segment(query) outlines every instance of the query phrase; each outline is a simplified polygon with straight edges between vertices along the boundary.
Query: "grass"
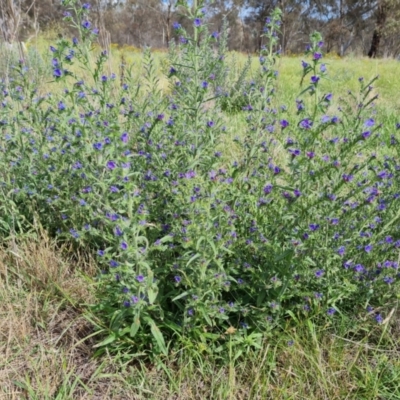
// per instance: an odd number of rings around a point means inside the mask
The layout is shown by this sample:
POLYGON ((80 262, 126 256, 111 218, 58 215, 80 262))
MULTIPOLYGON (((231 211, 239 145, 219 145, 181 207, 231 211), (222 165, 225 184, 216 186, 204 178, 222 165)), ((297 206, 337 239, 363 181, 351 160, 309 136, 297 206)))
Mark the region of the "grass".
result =
MULTIPOLYGON (((380 327, 368 319, 355 321, 340 317, 336 326, 323 326, 312 320, 296 321, 281 330, 279 335, 265 335, 260 351, 249 350, 238 357, 234 348, 226 364, 210 358, 201 347, 191 343, 185 344, 180 352, 170 354, 169 358, 159 358, 152 366, 133 354, 106 355, 101 358, 93 358, 96 340, 87 307, 94 299, 96 264, 83 250, 77 251, 58 245, 41 230, 25 238, 10 238, 0 249, 0 395, 0 399, 176 399, 386 399, 400 399, 400 319, 396 309, 380 327)), ((397 95, 398 79, 398 62, 393 60, 346 59, 327 59, 331 80, 325 83, 324 90, 339 93, 357 88, 357 78, 363 75, 366 79, 378 74, 382 77, 377 81, 376 89, 382 96, 376 104, 382 118, 396 122, 400 109, 400 99, 397 95)), ((300 57, 284 57, 279 62, 279 94, 282 104, 293 104, 300 90, 300 57)), ((139 55, 127 49, 112 48, 112 69, 117 71, 123 52, 128 64, 139 63, 139 55)), ((161 66, 165 53, 154 53, 161 66)), ((231 124, 239 134, 242 121, 238 120, 236 124, 231 124)), ((245 62, 245 56, 238 54, 239 64, 245 62)))
POLYGON ((400 399, 399 381, 400 377, 400 327, 396 313, 380 327, 367 321, 350 321, 342 318, 338 325, 322 327, 313 320, 298 321, 284 329, 279 336, 265 337, 260 352, 251 351, 235 359, 234 351, 227 365, 202 355, 201 349, 195 347, 175 353, 153 365, 146 364, 132 354, 107 355, 98 360, 92 357, 95 339, 83 305, 91 302, 94 283, 92 277, 97 266, 83 252, 72 255, 70 249, 58 246, 42 232, 25 239, 12 239, 0 249, 0 312, 2 323, 0 327, 0 399, 91 399, 101 398, 120 399, 361 399, 400 399))
MULTIPOLYGON (((370 59, 366 57, 356 57, 352 56, 341 58, 335 55, 326 54, 324 61, 328 66, 329 79, 323 81, 322 89, 336 93, 344 93, 348 90, 354 91, 358 90, 358 78, 363 77, 367 80, 379 74, 380 79, 376 83, 376 90, 380 96, 378 107, 383 113, 400 113, 400 98, 398 94, 398 77, 399 61, 394 59, 370 59)), ((278 68, 280 76, 278 86, 279 96, 283 104, 293 103, 301 90, 300 86, 301 74, 301 61, 305 57, 301 55, 293 55, 281 58, 278 62, 278 68)), ((110 71, 118 72, 123 59, 127 67, 133 66, 133 72, 138 71, 141 65, 141 50, 130 46, 119 47, 112 44, 110 48, 111 54, 109 65, 110 71)), ((48 47, 55 42, 57 34, 51 31, 44 35, 34 38, 28 46, 37 49, 40 54, 47 54, 48 60, 52 58, 48 47)), ((162 78, 160 73, 167 71, 167 66, 166 62, 167 52, 157 50, 153 53, 159 66, 161 87, 167 89, 167 80, 162 78)), ((241 53, 232 52, 228 55, 235 58, 239 67, 243 66, 248 56, 241 53)), ((257 56, 251 55, 253 69, 258 68, 257 56)))

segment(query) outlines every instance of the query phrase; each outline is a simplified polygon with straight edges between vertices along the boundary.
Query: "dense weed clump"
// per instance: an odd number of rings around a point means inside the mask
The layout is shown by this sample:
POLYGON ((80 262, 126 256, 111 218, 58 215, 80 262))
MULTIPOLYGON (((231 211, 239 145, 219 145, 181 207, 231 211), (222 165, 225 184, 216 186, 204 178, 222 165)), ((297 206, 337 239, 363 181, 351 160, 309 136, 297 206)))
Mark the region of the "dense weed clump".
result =
POLYGON ((260 53, 258 74, 250 76, 249 64, 233 79, 226 61, 226 38, 224 33, 208 33, 203 5, 188 13, 193 22, 193 38, 177 23, 173 25, 178 43, 169 50, 168 92, 160 91, 151 51, 143 52, 143 71, 125 70, 123 78, 105 72, 108 55, 104 50, 93 58, 92 43, 98 32, 90 22, 90 6, 78 6, 76 0, 63 0, 68 10, 64 17, 80 32, 79 38, 61 39, 50 49, 54 87, 64 90, 40 94, 23 61, 14 66, 15 79, 1 81, 1 132, 1 235, 23 231, 38 222, 60 241, 74 241, 96 253, 101 271, 96 284, 97 300, 92 309, 99 327, 108 335, 97 347, 133 346, 139 352, 150 349, 167 353, 166 342, 189 343, 187 339, 204 344, 203 351, 220 351, 225 343, 257 348, 262 335, 284 324, 288 318, 300 319, 303 315, 334 319, 336 314, 368 314, 380 324, 385 318, 385 312, 375 313, 374 307, 389 309, 396 303, 399 280, 399 170, 396 126, 390 138, 382 137, 383 128, 374 114, 373 80, 368 82, 361 78, 358 94, 349 93, 338 109, 331 104, 334 94, 321 92, 320 83, 328 74, 322 51, 323 43, 319 33, 313 34, 302 67, 303 91, 294 105, 276 105, 276 62, 280 17, 279 9, 266 22, 263 35, 267 44, 260 53), (235 132, 232 115, 243 119, 243 130, 235 132), (229 159, 229 149, 235 149, 236 159, 229 159))

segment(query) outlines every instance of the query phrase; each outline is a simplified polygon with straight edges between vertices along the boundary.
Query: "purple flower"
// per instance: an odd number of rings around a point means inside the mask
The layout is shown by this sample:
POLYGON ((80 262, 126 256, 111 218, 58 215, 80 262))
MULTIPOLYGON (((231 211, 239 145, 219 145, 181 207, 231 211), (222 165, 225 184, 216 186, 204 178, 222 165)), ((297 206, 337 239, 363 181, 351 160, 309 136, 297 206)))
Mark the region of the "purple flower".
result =
POLYGON ((97 252, 98 256, 102 257, 102 255, 103 257, 105 253, 104 250, 98 250, 97 252))
POLYGON ((305 108, 305 107, 302 101, 295 101, 297 102, 296 106, 298 111, 299 112, 303 111, 305 108))
POLYGON ((313 123, 310 118, 306 118, 301 121, 300 120, 299 126, 304 129, 309 130, 307 129, 311 129, 311 128, 313 124, 313 123))
POLYGON ((315 276, 318 278, 322 277, 324 273, 324 270, 320 269, 321 270, 317 270, 315 273, 315 276))
POLYGON ((382 324, 383 322, 383 316, 382 318, 381 314, 377 314, 375 317, 375 319, 378 324, 382 324))
POLYGON ((175 276, 174 279, 176 283, 180 283, 181 281, 181 277, 179 276, 175 276))
POLYGON ((306 156, 311 159, 314 158, 315 154, 313 151, 308 151, 310 152, 306 152, 306 156))
POLYGON ((60 69, 56 68, 55 70, 54 68, 53 75, 56 79, 61 77, 62 75, 62 71, 60 69))
POLYGON ((302 66, 305 70, 308 66, 309 68, 309 64, 306 62, 302 60, 302 66))
POLYGON ((331 307, 329 309, 328 307, 327 313, 330 317, 331 316, 335 314, 337 310, 335 308, 331 307))
POLYGON ((353 180, 353 175, 349 174, 351 175, 343 174, 342 177, 345 182, 349 182, 353 180))
POLYGON ((296 156, 300 155, 301 151, 298 149, 289 149, 290 154, 291 152, 292 157, 296 157, 296 156))
POLYGON ((58 103, 58 109, 61 111, 65 110, 66 108, 65 104, 61 101, 58 103))
POLYGON ((90 29, 91 25, 92 24, 88 21, 86 20, 82 22, 82 27, 85 29, 90 29))
POLYGON ((385 276, 387 277, 384 277, 383 281, 387 284, 389 285, 393 283, 394 281, 395 280, 391 277, 385 276))
POLYGON ((393 238, 390 236, 386 236, 385 238, 385 242, 389 244, 392 243, 393 243, 393 238))
POLYGON ((136 275, 136 280, 140 283, 142 283, 144 280, 144 276, 142 275, 138 275, 137 277, 136 275))
POLYGON ((309 227, 311 231, 315 231, 319 229, 320 225, 318 224, 309 224, 309 227))
POLYGON ((329 93, 325 95, 324 100, 328 102, 329 102, 331 101, 333 96, 332 93, 329 93))
POLYGON ((318 52, 315 52, 313 55, 313 60, 320 60, 322 57, 322 53, 318 52))
POLYGON ((123 232, 119 226, 116 226, 114 230, 115 237, 116 236, 122 236, 123 234, 123 232))
POLYGON ((127 250, 128 246, 129 245, 125 242, 122 242, 120 246, 122 250, 127 250))
POLYGON ((208 121, 207 123, 207 127, 211 128, 214 127, 215 123, 212 121, 208 121))
POLYGON ((375 125, 375 120, 372 118, 370 118, 368 119, 364 122, 365 127, 366 126, 367 127, 371 127, 375 125))
POLYGON ((88 10, 89 8, 90 10, 91 5, 89 3, 85 3, 82 5, 82 9, 88 10))
POLYGON ((181 24, 177 23, 179 22, 174 22, 173 25, 173 29, 178 30, 180 30, 182 28, 181 24))
POLYGON ((371 135, 371 131, 366 131, 362 133, 363 140, 364 139, 366 139, 370 137, 371 135))
POLYGON ((114 260, 110 260, 109 264, 110 266, 110 267, 114 268, 119 266, 119 263, 118 262, 114 260))
POLYGON ((195 18, 194 21, 194 26, 196 27, 200 27, 202 24, 202 20, 199 18, 195 18))
POLYGON ((70 234, 76 239, 78 239, 80 235, 79 234, 75 229, 70 229, 70 234))
POLYGON ((321 64, 320 67, 320 71, 323 73, 325 73, 327 69, 326 66, 326 64, 321 64))
POLYGON ((106 165, 108 169, 113 170, 117 167, 117 165, 115 161, 109 160, 111 161, 108 161, 106 165))
POLYGON ((267 194, 271 193, 272 189, 273 189, 273 185, 271 184, 267 184, 263 189, 264 193, 267 194))
POLYGON ((373 245, 372 247, 372 245, 368 245, 364 247, 364 250, 368 253, 370 253, 372 250, 373 245))
POLYGON ((353 263, 351 260, 349 260, 343 263, 343 267, 346 269, 349 269, 353 263))
POLYGON ((213 39, 218 39, 219 35, 220 34, 216 31, 212 33, 211 36, 213 39))
POLYGON ((319 76, 311 76, 311 79, 310 80, 312 84, 314 84, 319 83, 317 82, 321 79, 320 78, 319 76))
POLYGON ((354 268, 355 272, 360 273, 360 274, 364 272, 365 270, 364 266, 361 264, 356 264, 354 268))
POLYGON ((283 120, 280 121, 280 126, 281 124, 282 129, 284 129, 289 126, 289 122, 288 121, 283 119, 283 120))
POLYGON ((127 132, 123 132, 125 133, 122 133, 121 137, 121 141, 124 143, 127 143, 129 139, 129 136, 127 132))
POLYGON ((207 89, 209 85, 210 84, 206 81, 203 81, 201 85, 203 89, 207 89))

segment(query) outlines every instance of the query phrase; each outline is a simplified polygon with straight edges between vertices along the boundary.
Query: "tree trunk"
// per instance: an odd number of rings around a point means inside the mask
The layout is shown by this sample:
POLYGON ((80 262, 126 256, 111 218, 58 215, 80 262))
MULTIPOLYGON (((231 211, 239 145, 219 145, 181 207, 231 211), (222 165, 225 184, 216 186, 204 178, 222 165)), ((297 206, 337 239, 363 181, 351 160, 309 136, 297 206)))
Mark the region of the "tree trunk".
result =
POLYGON ((376 26, 373 33, 371 45, 370 49, 368 53, 368 57, 372 58, 376 58, 377 54, 378 54, 381 38, 384 31, 387 15, 388 9, 386 1, 381 1, 378 5, 376 21, 376 26))
POLYGON ((169 49, 170 43, 170 28, 171 24, 172 8, 172 1, 169 1, 167 10, 166 21, 166 44, 169 49))

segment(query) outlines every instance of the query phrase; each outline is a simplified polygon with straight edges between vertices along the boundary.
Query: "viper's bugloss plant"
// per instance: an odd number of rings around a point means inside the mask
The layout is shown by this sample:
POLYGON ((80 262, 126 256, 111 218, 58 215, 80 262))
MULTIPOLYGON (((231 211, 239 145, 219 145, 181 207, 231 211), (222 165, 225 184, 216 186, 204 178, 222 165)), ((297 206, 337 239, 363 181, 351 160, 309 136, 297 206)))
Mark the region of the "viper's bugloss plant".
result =
POLYGON ((229 347, 243 336, 254 339, 255 348, 262 334, 280 326, 287 318, 317 316, 333 320, 338 313, 360 314, 373 312, 368 307, 390 307, 397 300, 400 239, 399 224, 399 170, 396 131, 382 148, 381 126, 374 113, 373 81, 360 80, 359 94, 349 94, 338 109, 333 106, 333 94, 320 90, 329 69, 322 56, 323 41, 318 33, 313 34, 303 62, 301 82, 307 86, 293 105, 278 105, 275 99, 280 16, 278 9, 266 21, 263 36, 266 43, 259 56, 259 71, 250 79, 249 63, 236 81, 229 78, 225 33, 208 32, 204 2, 185 11, 194 28, 190 36, 178 22, 173 25, 178 43, 169 49, 168 90, 160 91, 155 61, 149 49, 144 51, 142 70, 125 71, 123 80, 104 68, 109 54, 92 50, 92 43, 98 32, 90 20, 90 8, 73 0, 64 0, 66 17, 81 35, 71 40, 62 39, 50 47, 52 78, 58 90, 42 96, 30 79, 29 71, 23 61, 14 67, 18 77, 1 85, 1 235, 24 230, 37 221, 60 240, 74 241, 96 253, 100 271, 96 282, 97 302, 91 309, 106 337, 97 347, 133 346, 137 351, 167 352, 167 343, 201 342, 203 351, 220 351, 228 337, 229 347), (230 114, 224 111, 239 113, 244 119, 243 131, 232 133, 230 114), (227 149, 236 148, 237 159, 229 159, 227 149))

